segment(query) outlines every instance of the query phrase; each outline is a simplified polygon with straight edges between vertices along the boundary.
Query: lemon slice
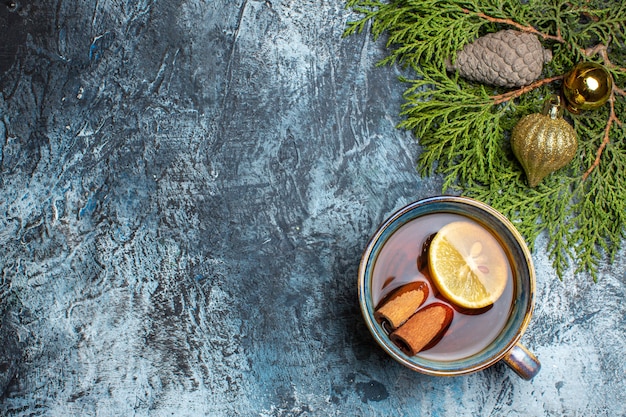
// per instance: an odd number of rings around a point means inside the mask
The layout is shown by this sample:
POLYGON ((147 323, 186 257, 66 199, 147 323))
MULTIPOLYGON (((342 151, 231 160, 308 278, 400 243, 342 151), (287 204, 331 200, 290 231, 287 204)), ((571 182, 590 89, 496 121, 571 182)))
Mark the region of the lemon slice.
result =
POLYGON ((464 221, 456 221, 446 225, 438 231, 431 243, 428 254, 429 264, 433 282, 440 292, 444 296, 451 302, 461 307, 476 309, 491 305, 501 296, 507 284, 508 278, 507 258, 505 252, 492 234, 482 227, 476 224, 464 221))

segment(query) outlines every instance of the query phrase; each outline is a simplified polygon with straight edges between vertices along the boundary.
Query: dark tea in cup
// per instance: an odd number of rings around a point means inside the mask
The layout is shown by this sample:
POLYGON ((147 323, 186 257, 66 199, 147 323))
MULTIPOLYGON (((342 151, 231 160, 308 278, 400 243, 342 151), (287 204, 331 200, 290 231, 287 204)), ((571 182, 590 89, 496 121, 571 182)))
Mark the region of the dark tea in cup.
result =
POLYGON ((359 304, 367 326, 377 343, 395 360, 415 371, 436 376, 455 376, 482 370, 502 360, 524 379, 532 379, 540 369, 539 361, 519 342, 530 321, 534 304, 535 278, 530 253, 522 237, 508 219, 487 204, 466 197, 438 196, 414 202, 398 210, 380 225, 366 246, 359 266, 358 281, 359 304))
MULTIPOLYGON (((504 289, 494 302, 479 308, 466 308, 455 303, 439 291, 437 285, 433 282, 428 253, 433 237, 446 225, 460 222, 467 223, 476 228, 480 228, 491 238, 496 241, 495 237, 485 228, 477 222, 461 215, 446 213, 435 213, 419 217, 408 222, 390 236, 374 261, 372 277, 372 300, 377 309, 391 296, 399 290, 412 283, 423 283, 427 295, 415 311, 422 310, 433 304, 442 304, 449 307, 452 313, 450 321, 436 342, 430 343, 416 355, 426 358, 444 361, 461 359, 476 354, 488 346, 501 332, 508 320, 515 291, 513 273, 506 252, 498 245, 499 252, 490 254, 502 259, 503 269, 499 272, 504 283, 504 289)), ((479 244, 485 237, 481 234, 464 236, 468 241, 468 246, 479 244)), ((385 323, 384 327, 386 332, 391 335, 397 326, 385 323)), ((399 348, 406 352, 411 350, 395 340, 399 348)), ((404 303, 407 307, 414 302, 405 297, 404 303)))

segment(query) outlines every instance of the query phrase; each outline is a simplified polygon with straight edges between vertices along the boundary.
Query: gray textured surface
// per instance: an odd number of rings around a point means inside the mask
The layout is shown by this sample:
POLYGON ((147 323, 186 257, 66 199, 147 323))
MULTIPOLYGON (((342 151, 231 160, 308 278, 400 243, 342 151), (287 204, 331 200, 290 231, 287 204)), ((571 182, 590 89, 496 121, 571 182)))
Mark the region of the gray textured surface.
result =
POLYGON ((583 277, 557 281, 541 248, 533 257, 538 271, 537 312, 523 340, 544 364, 536 379, 525 383, 503 365, 464 377, 442 379, 419 375, 393 362, 374 344, 359 316, 355 284, 359 257, 368 237, 385 217, 407 202, 438 193, 438 180, 420 178, 413 168, 420 148, 411 135, 395 129, 402 91, 393 69, 373 66, 383 55, 383 45, 363 36, 340 38, 348 15, 339 1, 51 1, 19 1, 17 11, 0 4, 0 231, 1 303, 0 415, 7 416, 480 416, 626 416, 625 364, 626 326, 624 250, 613 265, 603 265, 598 285, 583 277))

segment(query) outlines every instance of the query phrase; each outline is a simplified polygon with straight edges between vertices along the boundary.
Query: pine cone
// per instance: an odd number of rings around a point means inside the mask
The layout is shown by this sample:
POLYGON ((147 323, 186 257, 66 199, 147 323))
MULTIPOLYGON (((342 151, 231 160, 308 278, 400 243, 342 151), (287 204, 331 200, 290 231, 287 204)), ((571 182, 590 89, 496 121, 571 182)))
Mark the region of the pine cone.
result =
POLYGON ((536 35, 508 29, 488 34, 465 46, 462 50, 458 52, 456 62, 447 66, 448 71, 458 70, 459 75, 467 79, 491 85, 506 87, 518 87, 528 85, 540 77, 543 68, 543 64, 549 62, 552 58, 551 50, 543 49, 536 35))

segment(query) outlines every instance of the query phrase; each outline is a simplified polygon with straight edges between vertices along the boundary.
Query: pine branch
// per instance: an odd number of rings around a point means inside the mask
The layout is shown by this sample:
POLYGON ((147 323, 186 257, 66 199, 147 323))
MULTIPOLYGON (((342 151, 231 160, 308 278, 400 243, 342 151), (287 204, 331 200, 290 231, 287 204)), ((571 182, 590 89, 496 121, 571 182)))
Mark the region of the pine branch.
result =
POLYGON ((463 13, 472 14, 481 18, 489 21, 495 23, 503 24, 517 29, 522 32, 531 33, 539 36, 545 40, 551 40, 563 43, 565 42, 560 33, 560 29, 557 28, 557 35, 552 35, 544 33, 529 25, 523 25, 509 18, 499 18, 488 15, 482 12, 474 12, 470 10, 466 9, 462 9, 463 13))
POLYGON ((441 174, 444 179, 442 190, 454 189, 492 205, 512 221, 534 249, 535 239, 543 233, 548 237, 548 250, 557 275, 562 279, 573 261, 575 273, 587 272, 596 281, 601 258, 613 261, 626 234, 626 185, 622 179, 626 168, 626 131, 620 117, 626 110, 626 3, 597 0, 529 0, 524 3, 514 0, 391 0, 387 2, 368 0, 348 0, 348 6, 362 17, 347 24, 346 35, 360 32, 368 26, 375 40, 385 34, 389 54, 379 65, 399 64, 411 68, 416 76, 404 80, 407 86, 401 111, 403 120, 398 126, 412 131, 422 146, 418 167, 422 175, 441 174), (546 98, 560 91, 562 77, 577 63, 586 60, 600 60, 610 72, 614 82, 609 102, 599 109, 569 116, 579 138, 578 156, 566 167, 548 176, 535 188, 528 188, 523 170, 512 153, 508 140, 509 132, 524 115, 540 111, 546 98), (506 28, 512 28, 537 35, 552 52, 553 60, 545 66, 543 77, 529 85, 513 90, 489 87, 466 81, 445 71, 447 61, 455 61, 457 51, 480 36, 506 28))
POLYGON ((509 91, 495 96, 492 96, 493 104, 496 105, 500 104, 518 97, 535 89, 550 83, 564 79, 564 75, 558 75, 556 76, 550 77, 539 80, 528 85, 520 88, 516 90, 509 91))
POLYGON ((583 181, 586 180, 593 170, 599 166, 601 157, 604 150, 610 141, 610 134, 613 124, 622 125, 621 121, 617 117, 615 111, 615 94, 619 92, 623 93, 623 91, 618 89, 615 86, 608 101, 610 106, 610 113, 605 128, 602 142, 597 150, 595 159, 589 168, 583 173, 582 178, 583 181))

